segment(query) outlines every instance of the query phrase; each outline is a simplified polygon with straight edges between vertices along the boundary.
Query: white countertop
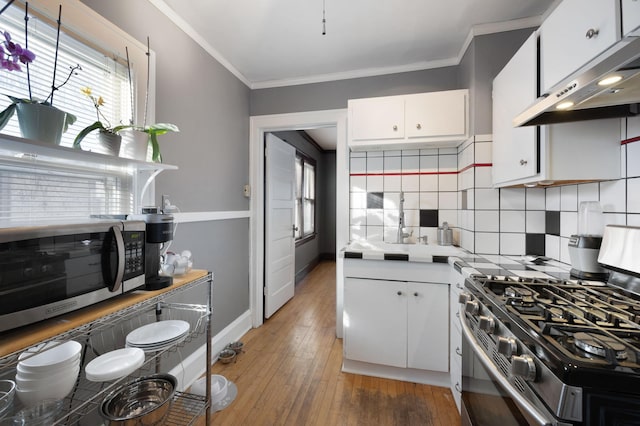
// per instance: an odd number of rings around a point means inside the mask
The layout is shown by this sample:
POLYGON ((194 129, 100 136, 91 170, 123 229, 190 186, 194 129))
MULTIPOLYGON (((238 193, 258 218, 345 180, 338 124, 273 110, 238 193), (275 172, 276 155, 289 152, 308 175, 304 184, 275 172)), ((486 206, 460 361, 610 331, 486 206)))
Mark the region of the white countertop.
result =
POLYGON ((404 260, 414 262, 433 262, 435 257, 441 257, 464 256, 468 254, 466 250, 453 246, 445 246, 425 244, 399 244, 383 242, 355 241, 345 247, 341 252, 341 256, 346 257, 351 257, 350 254, 362 254, 361 258, 365 260, 404 260))

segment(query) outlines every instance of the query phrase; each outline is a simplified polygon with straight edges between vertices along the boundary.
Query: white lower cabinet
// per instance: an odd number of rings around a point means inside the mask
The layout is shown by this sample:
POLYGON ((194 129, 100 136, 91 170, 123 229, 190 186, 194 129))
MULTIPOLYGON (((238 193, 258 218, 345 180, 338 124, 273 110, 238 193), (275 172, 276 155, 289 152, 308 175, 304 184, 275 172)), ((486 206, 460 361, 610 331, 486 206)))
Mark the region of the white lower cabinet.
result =
POLYGON ((451 279, 450 306, 451 304, 450 315, 450 388, 455 400, 458 409, 460 412, 461 404, 462 378, 462 335, 460 319, 460 311, 459 296, 464 287, 464 276, 452 268, 451 279))
POLYGON ((443 372, 447 372, 449 368, 449 332, 448 327, 449 297, 447 284, 352 278, 346 277, 344 287, 344 348, 345 358, 352 360, 403 368, 411 368, 443 372))

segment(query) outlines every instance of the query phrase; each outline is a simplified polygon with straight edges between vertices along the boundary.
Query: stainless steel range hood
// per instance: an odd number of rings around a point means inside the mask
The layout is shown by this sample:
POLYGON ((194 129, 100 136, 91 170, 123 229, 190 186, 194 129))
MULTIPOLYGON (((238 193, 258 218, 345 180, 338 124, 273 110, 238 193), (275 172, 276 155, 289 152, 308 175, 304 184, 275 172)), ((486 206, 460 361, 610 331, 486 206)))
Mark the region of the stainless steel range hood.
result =
POLYGON ((596 119, 634 116, 640 114, 640 27, 618 42, 551 89, 548 94, 543 95, 531 106, 512 120, 515 126, 540 125, 596 119), (602 80, 614 76, 622 77, 620 81, 607 85, 602 85, 602 80))

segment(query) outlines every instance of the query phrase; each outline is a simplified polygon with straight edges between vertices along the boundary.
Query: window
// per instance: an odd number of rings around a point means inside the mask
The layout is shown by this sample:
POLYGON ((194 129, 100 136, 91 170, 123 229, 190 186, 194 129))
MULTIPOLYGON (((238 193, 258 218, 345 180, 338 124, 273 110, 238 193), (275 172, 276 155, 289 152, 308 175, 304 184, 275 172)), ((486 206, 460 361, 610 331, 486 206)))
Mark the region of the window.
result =
MULTIPOLYGON (((53 98, 53 105, 62 110, 76 116, 77 120, 62 137, 61 145, 70 147, 79 131, 96 121, 96 112, 90 100, 80 92, 82 87, 90 87, 94 95, 103 97, 105 104, 100 109, 112 126, 129 123, 132 117, 130 89, 126 64, 126 59, 112 57, 77 40, 64 32, 64 26, 61 30, 56 75, 56 86, 61 85, 69 74, 71 67, 77 65, 81 67, 60 90, 55 91, 53 98)), ((36 54, 36 59, 30 66, 31 91, 33 100, 45 100, 51 91, 54 63, 56 36, 57 29, 49 23, 30 13, 29 20, 28 39, 29 49, 36 54)), ((29 98, 27 80, 26 65, 21 71, 5 72, 0 73, 0 85, 3 89, 2 94, 22 98, 29 98)), ((24 10, 18 7, 9 7, 0 17, 0 29, 9 32, 14 40, 24 46, 24 10)), ((20 137, 17 119, 15 115, 1 132, 20 137)), ((92 132, 81 145, 84 150, 91 150, 94 146, 98 132, 92 132)), ((0 98, 0 108, 4 109, 11 102, 5 95, 0 98)))
POLYGON ((313 237, 315 234, 315 199, 316 195, 315 186, 315 161, 301 153, 296 153, 296 213, 295 224, 297 229, 296 236, 297 241, 313 237))
MULTIPOLYGON (((58 7, 62 3, 62 23, 56 82, 57 86, 67 77, 69 66, 80 64, 83 69, 54 95, 54 106, 77 116, 77 122, 63 135, 62 146, 71 146, 79 130, 96 121, 95 111, 90 100, 79 91, 83 87, 91 87, 94 94, 102 96, 107 103, 100 109, 112 124, 128 123, 132 116, 136 124, 143 123, 148 59, 150 64, 149 106, 147 116, 149 124, 154 121, 154 75, 155 57, 153 52, 147 57, 146 47, 77 0, 29 0, 29 48, 37 55, 31 69, 32 98, 42 100, 48 96, 52 79, 58 7), (133 83, 131 87, 127 73, 125 47, 129 53, 133 83)), ((0 159, 0 220, 1 224, 38 219, 83 219, 95 214, 114 214, 133 213, 137 202, 134 197, 145 183, 143 176, 128 168, 110 167, 85 167, 81 165, 53 164, 34 155, 32 162, 26 165, 25 161, 15 162, 9 157, 0 159)), ((28 98, 26 68, 21 72, 0 71, 0 111, 11 102, 5 95, 28 98)), ((7 30, 14 40, 24 46, 24 2, 16 1, 0 15, 0 30, 7 30)), ((15 136, 21 136, 15 115, 1 132, 15 136)), ((83 141, 83 149, 91 149, 97 133, 93 132, 83 141)))

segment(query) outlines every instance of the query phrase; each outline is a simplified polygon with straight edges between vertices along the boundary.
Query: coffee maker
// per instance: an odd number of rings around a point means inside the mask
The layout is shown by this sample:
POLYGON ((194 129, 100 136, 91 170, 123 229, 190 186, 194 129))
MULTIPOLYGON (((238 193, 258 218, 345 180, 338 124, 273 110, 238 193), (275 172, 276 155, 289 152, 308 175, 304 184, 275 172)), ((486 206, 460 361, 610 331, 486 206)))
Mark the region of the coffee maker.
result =
POLYGON ((173 215, 163 213, 156 207, 142 208, 142 214, 138 215, 130 215, 127 219, 140 220, 146 222, 145 263, 145 290, 156 290, 171 286, 173 283, 173 278, 169 276, 161 276, 160 274, 162 249, 164 245, 173 239, 174 225, 174 220, 173 215))
POLYGON ((604 220, 601 207, 599 203, 594 201, 580 203, 578 214, 578 230, 577 234, 571 236, 568 245, 570 259, 572 268, 570 272, 571 276, 581 279, 598 280, 606 280, 608 276, 607 271, 598 263, 598 259, 604 228, 604 220))

